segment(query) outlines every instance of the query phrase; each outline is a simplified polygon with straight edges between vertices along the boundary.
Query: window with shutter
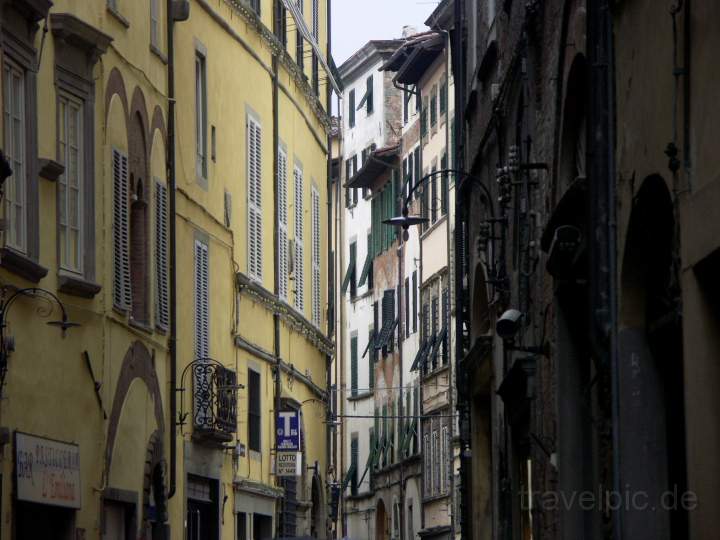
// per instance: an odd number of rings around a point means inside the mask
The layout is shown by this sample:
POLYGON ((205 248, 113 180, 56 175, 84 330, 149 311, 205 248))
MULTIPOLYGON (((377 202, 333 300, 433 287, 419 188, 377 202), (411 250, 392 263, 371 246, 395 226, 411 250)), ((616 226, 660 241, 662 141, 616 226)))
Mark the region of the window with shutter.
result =
POLYGON ((84 103, 64 92, 58 96, 58 142, 59 156, 66 169, 58 179, 58 229, 59 261, 62 269, 78 274, 83 274, 83 227, 85 220, 83 213, 83 199, 84 167, 82 166, 84 158, 83 131, 83 123, 84 103))
POLYGON ((295 306, 300 312, 304 312, 304 208, 303 203, 304 189, 303 172, 297 165, 294 169, 294 188, 295 230, 295 259, 294 263, 295 285, 295 306))
POLYGON ((195 64, 196 106, 196 162, 197 178, 202 179, 207 179, 207 92, 206 69, 206 59, 204 55, 196 50, 195 64))
POLYGON ((445 365, 449 362, 449 347, 448 345, 449 339, 448 339, 450 328, 449 293, 448 288, 442 290, 442 324, 444 328, 442 342, 442 364, 445 365))
POLYGON ((260 373, 248 368, 248 448, 252 451, 261 452, 261 400, 260 373))
POLYGON ((378 341, 375 347, 377 350, 382 349, 384 355, 392 352, 394 347, 393 338, 393 332, 397 323, 397 319, 395 313, 395 293, 394 289, 389 289, 384 292, 382 302, 382 327, 378 341))
POLYGON ((319 0, 312 0, 312 33, 315 41, 319 43, 320 22, 319 13, 319 0))
POLYGON ((371 391, 374 387, 375 381, 375 370, 376 352, 373 343, 375 339, 375 331, 373 326, 371 325, 368 331, 368 348, 369 352, 368 356, 369 360, 368 365, 368 370, 369 388, 371 391))
POLYGON ((418 332, 418 292, 417 275, 417 271, 413 271, 412 278, 412 297, 413 309, 412 318, 413 332, 418 332))
POLYGON ((355 90, 353 89, 349 91, 348 100, 348 124, 350 128, 355 127, 355 90))
MULTIPOLYGON (((438 216, 438 192, 437 194, 438 186, 438 180, 435 175, 431 177, 430 184, 431 184, 430 197, 431 223, 436 223, 438 216)), ((436 160, 431 170, 431 174, 437 172, 436 160)))
POLYGON ((404 284, 405 290, 404 300, 405 308, 405 323, 406 337, 409 337, 411 333, 410 310, 410 282, 409 278, 405 278, 404 284))
POLYGON ((311 193, 312 217, 312 319, 313 323, 319 327, 322 321, 321 298, 321 275, 320 271, 321 257, 320 217, 320 196, 317 188, 313 185, 311 193))
POLYGON ((169 290, 168 277, 169 271, 168 248, 168 191, 166 185, 156 179, 155 210, 155 231, 156 281, 156 323, 159 328, 167 330, 169 326, 169 290))
POLYGON ((435 127, 437 123, 437 112, 438 107, 437 98, 437 86, 434 86, 432 89, 430 101, 430 123, 431 127, 435 127))
POLYGON ((159 0, 150 0, 150 12, 151 30, 150 34, 151 38, 151 45, 156 48, 159 48, 160 44, 160 26, 159 0))
POLYGON ((3 150, 13 172, 4 184, 4 216, 7 228, 4 234, 7 245, 22 253, 27 253, 27 179, 26 167, 27 163, 26 150, 26 131, 27 127, 25 98, 26 92, 26 82, 25 71, 6 56, 3 60, 3 93, 4 127, 5 137, 3 150))
POLYGON ((449 485, 449 465, 448 467, 450 455, 449 435, 448 426, 443 426, 441 432, 441 447, 440 456, 441 460, 439 470, 440 468, 440 493, 447 493, 449 485))
POLYGON ((123 310, 129 310, 131 302, 130 279, 129 223, 129 194, 128 159, 127 155, 113 148, 113 242, 114 260, 113 301, 116 308, 123 310))
POLYGON ((195 359, 209 358, 209 262, 208 245, 200 240, 195 239, 195 293, 195 359))
POLYGON ((433 429, 431 437, 432 447, 432 488, 431 493, 434 495, 438 495, 440 490, 440 469, 439 440, 439 435, 437 429, 433 429))
POLYGON ((262 281, 263 273, 263 264, 262 259, 263 255, 262 242, 263 228, 262 219, 262 151, 262 132, 260 124, 252 117, 248 115, 247 124, 247 179, 248 201, 248 276, 258 281, 262 281))
MULTIPOLYGON (((421 168, 420 149, 419 145, 414 151, 415 181, 415 185, 419 184, 421 180, 421 168)), ((419 190, 415 190, 416 197, 419 196, 419 190)))
POLYGON ((287 176, 288 160, 286 152, 282 148, 278 148, 278 198, 277 203, 278 219, 279 223, 278 230, 278 249, 279 295, 281 299, 288 301, 289 275, 290 271, 289 260, 290 256, 289 251, 288 212, 288 180, 287 176))
POLYGON ((424 489, 425 496, 428 497, 432 495, 432 457, 430 443, 430 437, 428 433, 426 433, 423 438, 424 444, 424 489))
POLYGON ((350 471, 352 472, 350 484, 351 488, 351 495, 357 495, 358 491, 358 477, 359 455, 359 439, 357 433, 353 433, 351 437, 351 462, 350 471))
MULTIPOLYGON (((441 176, 440 208, 441 217, 442 216, 446 215, 448 211, 448 174, 444 172, 441 176)), ((443 171, 447 170, 448 166, 448 162, 447 153, 444 153, 441 159, 441 163, 440 167, 443 171)))
POLYGON ((351 374, 351 394, 353 397, 358 395, 358 340, 357 335, 353 335, 355 336, 351 336, 350 343, 350 358, 351 364, 350 368, 351 374))
MULTIPOLYGON (((438 310, 438 297, 433 297, 431 305, 432 312, 431 331, 433 336, 436 336, 438 332, 439 315, 438 310)), ((432 359, 432 368, 434 371, 437 367, 437 354, 433 354, 432 359)), ((437 347, 435 347, 435 352, 437 352, 437 347)))

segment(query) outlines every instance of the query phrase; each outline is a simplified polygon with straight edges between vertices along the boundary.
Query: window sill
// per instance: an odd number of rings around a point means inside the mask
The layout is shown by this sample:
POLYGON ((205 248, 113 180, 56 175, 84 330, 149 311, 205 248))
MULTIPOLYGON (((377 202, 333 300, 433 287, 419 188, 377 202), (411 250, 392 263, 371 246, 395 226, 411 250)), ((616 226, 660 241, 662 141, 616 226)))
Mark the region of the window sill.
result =
POLYGON ((128 324, 132 327, 140 330, 148 334, 153 334, 153 330, 152 326, 148 323, 136 320, 131 315, 128 320, 128 324))
POLYGON ((24 255, 19 253, 8 247, 0 248, 0 266, 33 283, 37 283, 48 274, 48 270, 36 262, 24 255))
POLYGON ((368 391, 354 395, 351 395, 347 397, 347 401, 352 402, 354 402, 361 401, 374 396, 374 392, 372 391, 368 391))
POLYGON ((435 502, 440 501, 449 497, 450 497, 450 492, 442 494, 427 496, 423 496, 423 503, 431 503, 435 502))
POLYGON ((422 382, 425 383, 429 380, 435 377, 444 373, 449 370, 449 364, 444 364, 427 373, 422 375, 422 382))
POLYGON ((62 272, 58 273, 58 291, 67 294, 89 299, 93 298, 103 288, 98 284, 87 280, 82 277, 62 272))
POLYGON ((109 14, 118 22, 127 29, 130 27, 130 23, 128 19, 127 19, 116 9, 109 5, 107 5, 106 9, 109 14))
POLYGON ((168 59, 166 55, 155 45, 154 44, 150 44, 150 49, 151 53, 158 57, 161 62, 165 65, 169 64, 168 63, 168 59))
POLYGON ((435 221, 426 231, 422 232, 421 237, 421 241, 423 241, 444 222, 447 221, 447 214, 444 214, 435 221))

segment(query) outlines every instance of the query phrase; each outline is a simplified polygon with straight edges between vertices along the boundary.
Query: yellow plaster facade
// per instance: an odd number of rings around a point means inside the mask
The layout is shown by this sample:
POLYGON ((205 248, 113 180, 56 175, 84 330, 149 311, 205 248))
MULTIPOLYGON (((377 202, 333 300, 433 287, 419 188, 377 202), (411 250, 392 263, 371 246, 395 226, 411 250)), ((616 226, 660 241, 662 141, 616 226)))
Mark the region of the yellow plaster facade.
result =
MULTIPOLYGON (((326 408, 328 400, 327 365, 334 348, 327 336, 327 150, 328 132, 326 75, 320 67, 315 97, 310 46, 305 43, 304 78, 296 64, 296 32, 289 13, 285 50, 273 34, 273 1, 260 0, 260 18, 245 3, 228 0, 191 0, 189 20, 175 23, 175 123, 177 356, 178 412, 189 413, 178 429, 170 407, 172 392, 169 329, 160 298, 164 289, 158 233, 158 184, 167 188, 168 60, 166 2, 119 0, 0 0, 3 96, 12 94, 13 66, 25 83, 23 157, 4 187, 6 217, 0 273, 7 326, 4 334, 13 338, 0 404, 2 455, 0 539, 48 537, 48 530, 62 538, 185 538, 205 485, 215 509, 214 525, 199 537, 233 539, 284 526, 290 533, 288 490, 296 491, 295 532, 325 538, 328 471, 326 408), (196 241, 207 246, 207 355, 237 375, 236 385, 219 387, 235 398, 236 426, 226 429, 226 439, 197 437, 193 376, 180 377, 198 355, 196 241), (80 104, 80 177, 81 266, 70 271, 60 259, 60 195, 74 173, 62 152, 60 111, 63 95, 80 104), (27 433, 55 452, 79 455, 78 467, 66 473, 65 509, 48 494, 21 499, 17 475, 27 456, 15 433, 27 433), (285 485, 273 473, 276 398, 283 408, 300 408, 302 421, 303 475, 285 485), (249 278, 248 116, 261 125, 260 174, 262 277, 249 278), (287 249, 293 251, 286 299, 278 294, 276 235, 276 146, 287 155, 287 249), (127 157, 130 282, 128 304, 118 307, 118 155, 127 157), (197 167, 196 58, 204 57, 206 170, 199 176, 197 167), (25 240, 21 249, 14 249, 9 205, 16 197, 17 174, 23 179, 25 240), (259 374, 260 451, 250 449, 249 369, 259 374), (71 321, 81 324, 64 332, 44 323, 60 318, 60 305, 37 294, 12 297, 16 289, 38 286, 57 296, 71 321), (296 243, 302 243, 303 304, 297 308, 298 261, 296 243), (296 213, 295 166, 302 170, 302 212, 296 213), (297 237, 297 219, 303 222, 302 242, 297 237), (175 464, 169 451, 174 441, 178 452, 175 464), (173 464, 177 476, 173 492, 170 480, 173 464)), ((325 0, 317 2, 318 42, 326 55, 327 9, 325 0)), ((3 152, 13 158, 12 125, 3 114, 3 152)), ((313 28, 313 0, 304 0, 305 20, 313 28)), ((35 466, 35 474, 53 477, 59 470, 35 466)), ((16 104, 4 98, 5 112, 16 104)))

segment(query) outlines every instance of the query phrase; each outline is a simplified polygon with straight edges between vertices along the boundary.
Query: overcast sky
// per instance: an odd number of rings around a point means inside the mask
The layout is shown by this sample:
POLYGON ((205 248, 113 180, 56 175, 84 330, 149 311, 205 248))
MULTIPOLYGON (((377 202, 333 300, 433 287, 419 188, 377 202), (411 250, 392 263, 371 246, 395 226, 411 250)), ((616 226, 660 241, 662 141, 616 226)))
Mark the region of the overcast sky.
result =
POLYGON ((332 34, 333 40, 332 53, 337 66, 339 66, 356 51, 369 41, 375 39, 389 39, 401 37, 403 25, 413 25, 421 32, 424 28, 424 22, 438 4, 438 1, 424 0, 332 0, 332 34))

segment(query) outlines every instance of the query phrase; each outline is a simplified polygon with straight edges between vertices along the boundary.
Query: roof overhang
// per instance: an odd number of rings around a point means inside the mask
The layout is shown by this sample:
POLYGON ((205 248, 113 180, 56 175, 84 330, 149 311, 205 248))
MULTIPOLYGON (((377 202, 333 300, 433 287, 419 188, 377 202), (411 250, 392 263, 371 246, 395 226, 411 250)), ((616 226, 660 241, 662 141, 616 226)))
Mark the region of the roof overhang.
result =
POLYGON ((394 79, 397 84, 416 85, 427 70, 442 53, 445 46, 445 41, 443 35, 437 32, 430 32, 421 35, 405 44, 382 66, 381 70, 397 72, 394 79))
POLYGON ((400 144, 376 150, 370 154, 363 165, 352 178, 347 181, 345 185, 346 188, 371 188, 382 174, 391 169, 395 166, 400 150, 400 144))

